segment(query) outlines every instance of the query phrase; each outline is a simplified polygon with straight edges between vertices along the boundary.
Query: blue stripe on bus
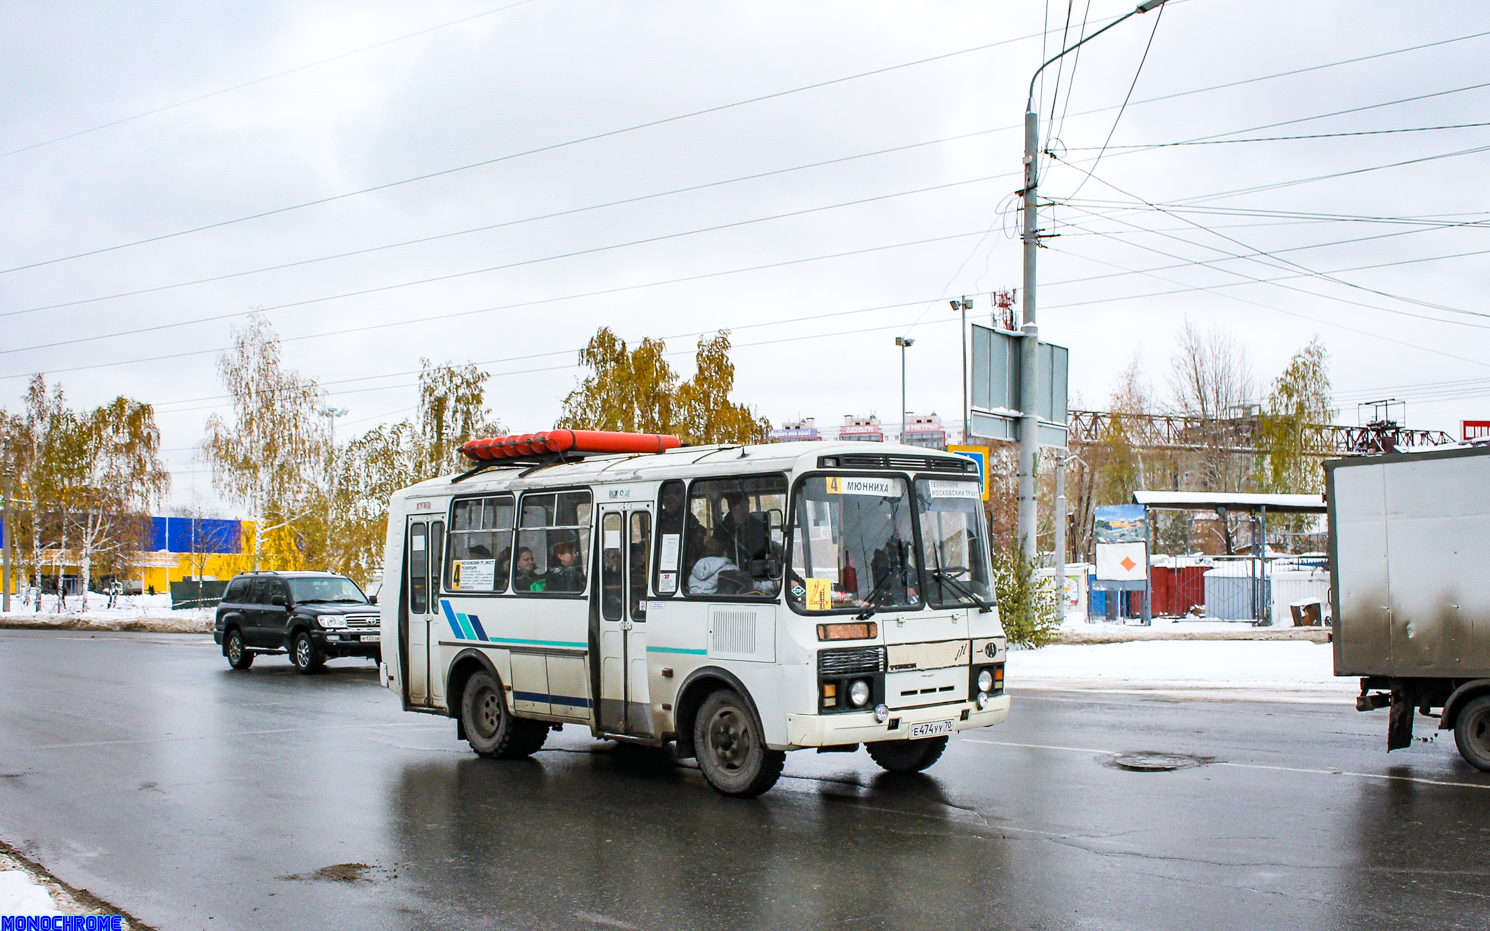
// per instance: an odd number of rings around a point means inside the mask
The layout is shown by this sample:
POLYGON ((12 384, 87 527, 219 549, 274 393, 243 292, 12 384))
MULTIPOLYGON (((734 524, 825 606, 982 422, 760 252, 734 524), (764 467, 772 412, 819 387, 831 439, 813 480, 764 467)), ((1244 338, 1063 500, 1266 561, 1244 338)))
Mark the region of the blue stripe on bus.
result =
POLYGON ((590 700, 583 698, 555 695, 533 692, 513 691, 513 700, 522 701, 566 705, 584 708, 591 708, 590 700))
POLYGON ((662 647, 647 646, 647 652, 670 653, 692 655, 707 655, 707 649, 693 649, 662 647))
POLYGON ((477 639, 488 642, 488 638, 479 620, 478 616, 472 614, 464 616, 474 630, 477 639))
POLYGON ((442 599, 440 603, 443 611, 454 634, 457 639, 464 639, 464 633, 450 604, 447 600, 442 599))

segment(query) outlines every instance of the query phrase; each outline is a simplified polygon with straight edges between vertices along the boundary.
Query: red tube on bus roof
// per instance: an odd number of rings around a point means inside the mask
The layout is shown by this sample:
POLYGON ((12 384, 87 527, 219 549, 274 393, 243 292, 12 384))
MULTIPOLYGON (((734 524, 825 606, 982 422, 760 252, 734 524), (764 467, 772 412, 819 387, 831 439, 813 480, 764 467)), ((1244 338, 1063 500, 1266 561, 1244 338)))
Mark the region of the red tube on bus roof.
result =
POLYGON ((462 454, 474 461, 487 461, 505 458, 524 457, 560 452, 597 453, 657 453, 682 446, 679 436, 668 435, 599 431, 559 429, 545 432, 470 440, 461 447, 462 454))

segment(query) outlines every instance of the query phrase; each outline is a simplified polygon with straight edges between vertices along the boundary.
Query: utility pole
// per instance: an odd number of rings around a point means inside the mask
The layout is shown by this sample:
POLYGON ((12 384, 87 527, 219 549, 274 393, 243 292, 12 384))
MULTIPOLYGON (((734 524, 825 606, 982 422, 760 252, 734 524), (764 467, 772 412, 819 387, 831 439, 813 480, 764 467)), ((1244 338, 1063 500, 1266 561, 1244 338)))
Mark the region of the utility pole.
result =
POLYGON ((1166 0, 1145 0, 1135 9, 1059 52, 1036 69, 1030 81, 1025 120, 1023 212, 1023 272, 1024 284, 1021 357, 1021 373, 1018 478, 1018 516, 1017 533, 1024 558, 1033 561, 1037 554, 1036 544, 1037 522, 1035 479, 1039 455, 1039 419, 1036 411, 1041 388, 1038 364, 1038 335, 1036 308, 1037 251, 1040 237, 1037 214, 1038 202, 1039 119, 1033 98, 1036 81, 1045 68, 1092 39, 1136 14, 1146 13, 1162 5, 1166 0))
POLYGON ((1063 621, 1066 609, 1066 543, 1067 503, 1065 491, 1065 484, 1068 455, 1066 450, 1058 450, 1055 463, 1054 535, 1054 579, 1058 610, 1063 621))
POLYGON ((0 598, 3 603, 0 608, 6 613, 11 612, 11 592, 13 576, 12 567, 12 540, 13 522, 12 518, 13 504, 12 480, 8 466, 8 457, 6 457, 6 473, 3 494, 3 508, 0 512, 3 523, 3 579, 0 584, 4 594, 0 598))
POLYGON ((908 420, 906 393, 906 349, 914 345, 914 339, 896 336, 896 345, 901 348, 902 360, 902 417, 899 441, 904 444, 904 437, 908 420))
POLYGON ((950 302, 952 309, 961 312, 962 384, 963 443, 968 443, 971 435, 968 372, 967 331, 966 313, 973 307, 973 299, 964 294, 960 300, 954 300, 950 302))

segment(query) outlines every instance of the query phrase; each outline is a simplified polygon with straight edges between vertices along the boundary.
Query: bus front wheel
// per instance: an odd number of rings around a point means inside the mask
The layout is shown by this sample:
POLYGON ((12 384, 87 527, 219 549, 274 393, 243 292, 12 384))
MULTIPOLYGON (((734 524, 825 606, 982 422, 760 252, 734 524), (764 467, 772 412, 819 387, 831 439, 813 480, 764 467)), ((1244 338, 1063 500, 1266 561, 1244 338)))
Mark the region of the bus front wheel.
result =
POLYGON ((461 722, 468 743, 479 756, 496 759, 515 759, 529 756, 541 748, 549 731, 548 725, 542 722, 516 718, 507 710, 500 683, 490 672, 480 671, 471 675, 462 694, 461 709, 461 722))
POLYGON ((899 740, 868 743, 867 749, 874 762, 887 771, 897 773, 916 773, 927 769, 939 759, 948 743, 946 735, 940 737, 903 741, 899 740))
POLYGON ((695 752, 701 772, 713 788, 723 794, 743 798, 755 797, 770 789, 781 776, 786 753, 769 749, 764 742, 760 727, 742 696, 732 690, 720 689, 706 699, 695 720, 694 733, 695 752))

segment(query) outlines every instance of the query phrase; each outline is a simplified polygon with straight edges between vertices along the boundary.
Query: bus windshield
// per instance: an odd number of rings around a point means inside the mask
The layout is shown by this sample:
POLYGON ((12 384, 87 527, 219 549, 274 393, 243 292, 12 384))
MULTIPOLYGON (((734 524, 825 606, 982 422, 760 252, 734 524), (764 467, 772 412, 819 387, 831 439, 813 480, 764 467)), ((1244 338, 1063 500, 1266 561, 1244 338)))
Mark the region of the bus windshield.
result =
POLYGON ((814 476, 805 480, 796 501, 793 535, 792 577, 788 596, 809 611, 919 607, 921 599, 910 501, 906 481, 900 477, 814 476))
POLYGON ((927 578, 927 601, 935 607, 980 606, 992 603, 993 598, 988 575, 988 551, 980 488, 976 481, 931 479, 916 480, 916 493, 927 578))

